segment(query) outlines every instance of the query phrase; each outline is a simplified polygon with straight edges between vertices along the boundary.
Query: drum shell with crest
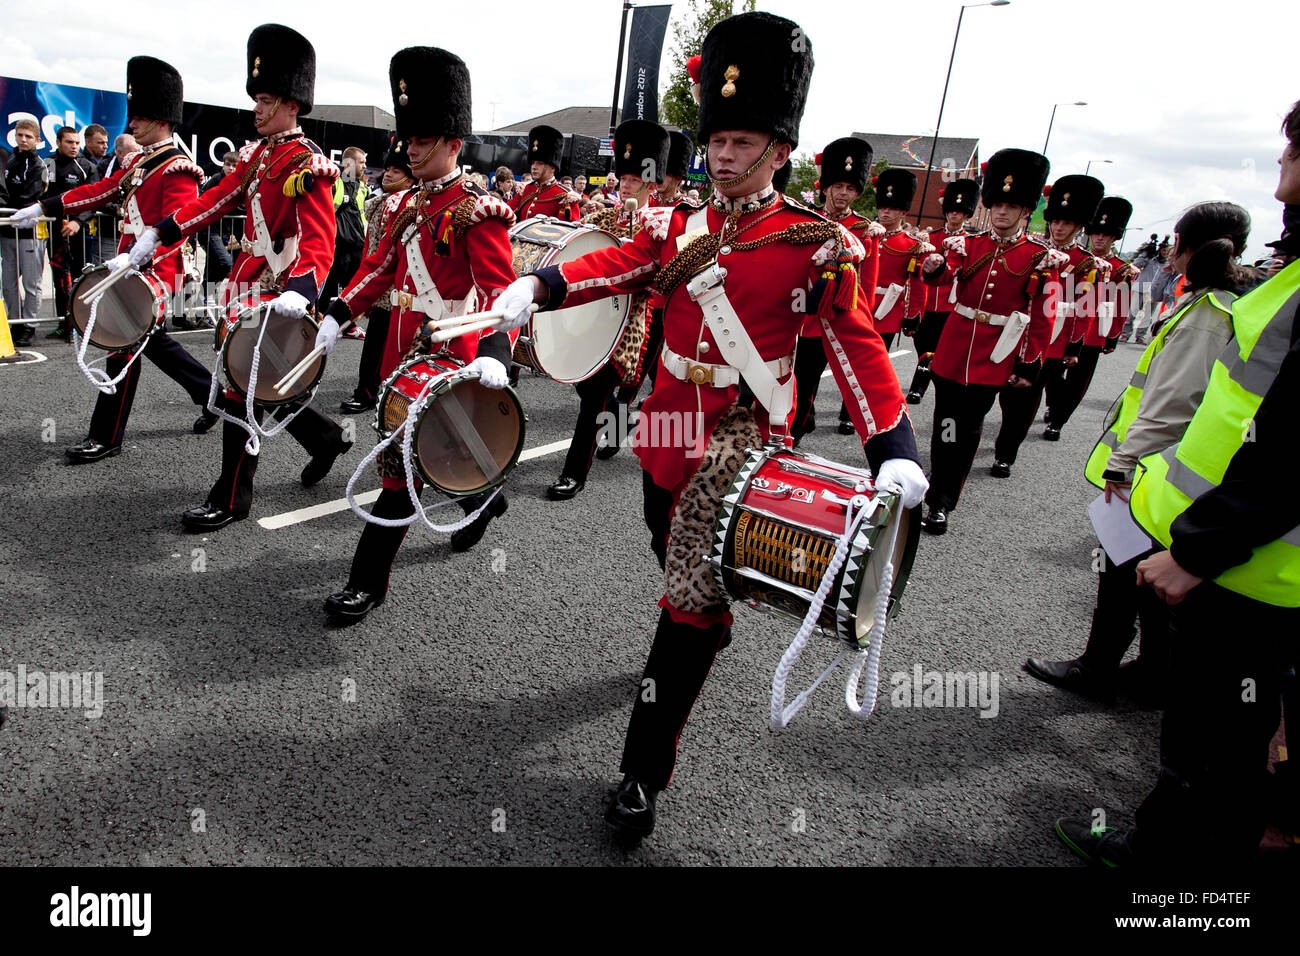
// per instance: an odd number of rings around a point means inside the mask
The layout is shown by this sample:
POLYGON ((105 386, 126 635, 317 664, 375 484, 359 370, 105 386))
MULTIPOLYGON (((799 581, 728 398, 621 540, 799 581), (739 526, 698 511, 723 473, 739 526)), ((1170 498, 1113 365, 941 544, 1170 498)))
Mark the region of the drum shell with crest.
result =
POLYGON ((893 492, 876 491, 869 472, 780 446, 749 451, 719 509, 710 561, 720 588, 736 599, 776 610, 802 621, 844 532, 848 503, 858 496, 866 504, 865 515, 852 536, 847 556, 830 589, 817 624, 824 631, 856 649, 864 647, 873 624, 879 584, 886 560, 894 564, 887 617, 895 615, 911 570, 919 540, 920 523, 893 492))
POLYGON ((400 456, 403 429, 408 423, 410 409, 423 395, 427 398, 413 425, 412 462, 423 481, 449 496, 458 497, 482 493, 502 483, 515 466, 523 449, 526 429, 524 411, 514 388, 490 389, 480 383, 475 375, 462 375, 463 363, 450 356, 419 354, 406 359, 380 387, 374 426, 381 437, 396 436, 387 452, 400 456))
POLYGON ((225 382, 242 395, 247 395, 251 375, 253 350, 257 346, 262 322, 268 323, 262 341, 254 399, 260 404, 271 406, 299 402, 317 386, 324 372, 326 360, 323 355, 315 359, 286 395, 276 392, 275 384, 314 349, 318 325, 311 316, 291 317, 274 312, 270 304, 278 297, 276 293, 265 290, 253 290, 231 301, 218 325, 216 335, 225 382))
MULTIPOLYGON (((590 378, 609 361, 623 337, 631 310, 631 295, 616 295, 581 305, 535 313, 521 331, 514 353, 516 363, 542 372, 557 382, 571 384, 590 378)), ((587 224, 565 222, 549 217, 537 217, 517 224, 510 231, 514 273, 521 276, 548 266, 558 265, 599 249, 618 247, 620 241, 609 232, 587 224)))
MULTIPOLYGON (((95 307, 95 323, 89 343, 107 351, 130 351, 164 327, 168 311, 170 293, 166 283, 150 269, 126 275, 105 291, 95 307)), ((82 300, 82 296, 91 292, 113 274, 107 266, 102 265, 85 270, 73 286, 70 312, 74 326, 83 337, 90 318, 91 305, 82 300)))

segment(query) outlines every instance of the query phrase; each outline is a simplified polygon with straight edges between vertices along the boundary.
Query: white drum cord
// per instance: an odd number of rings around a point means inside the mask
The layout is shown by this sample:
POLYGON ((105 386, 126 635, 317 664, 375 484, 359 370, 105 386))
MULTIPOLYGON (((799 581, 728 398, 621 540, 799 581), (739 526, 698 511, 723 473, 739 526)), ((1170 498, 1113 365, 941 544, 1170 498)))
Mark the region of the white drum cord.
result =
POLYGON ((78 367, 90 382, 104 395, 114 395, 117 391, 116 386, 124 380, 131 367, 141 356, 152 332, 150 332, 136 348, 117 376, 111 378, 105 370, 97 367, 102 363, 106 363, 113 353, 106 355, 87 364, 85 360, 86 353, 97 318, 98 307, 102 297, 97 297, 91 302, 84 336, 79 336, 74 324, 70 322, 78 367))

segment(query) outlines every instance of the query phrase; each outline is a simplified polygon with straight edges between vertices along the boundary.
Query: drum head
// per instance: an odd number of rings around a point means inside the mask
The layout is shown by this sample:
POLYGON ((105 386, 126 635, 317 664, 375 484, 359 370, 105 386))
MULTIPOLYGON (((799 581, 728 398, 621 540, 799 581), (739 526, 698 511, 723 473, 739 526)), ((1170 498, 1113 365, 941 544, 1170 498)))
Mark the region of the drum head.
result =
POLYGON ((280 395, 275 388, 276 383, 314 348, 317 325, 309 317, 293 318, 272 313, 268 305, 260 305, 250 318, 242 321, 227 333, 223 349, 223 365, 231 385, 243 394, 247 395, 253 352, 264 320, 270 322, 261 344, 255 400, 266 405, 282 404, 298 400, 317 383, 323 371, 325 360, 324 355, 315 359, 287 395, 280 395))
MULTIPOLYGON (((129 275, 116 282, 98 301, 90 343, 101 349, 115 351, 128 349, 142 340, 158 324, 159 306, 152 288, 140 275, 129 275)), ((81 297, 98 286, 109 277, 111 271, 104 267, 98 267, 79 278, 72 291, 71 317, 80 335, 84 335, 90 316, 91 306, 83 301, 81 297)))
MULTIPOLYGON (((529 330, 531 351, 542 371, 560 383, 574 383, 590 377, 606 364, 622 336, 630 309, 630 296, 619 295, 551 312, 539 312, 533 316, 529 330)), ((573 260, 592 251, 617 246, 617 239, 602 231, 585 230, 574 232, 549 265, 573 260)))
POLYGON ((420 471, 427 482, 449 495, 462 496, 478 493, 501 483, 517 461, 524 442, 524 419, 522 407, 513 389, 488 389, 475 379, 455 379, 449 387, 436 393, 421 415, 412 444, 420 471))
POLYGON ((886 614, 887 619, 891 619, 897 614, 899 603, 909 577, 918 547, 921 527, 916 515, 918 509, 902 509, 900 500, 895 497, 892 502, 888 522, 877 530, 872 539, 872 552, 862 572, 857 604, 854 636, 860 646, 866 646, 866 638, 874 624, 875 606, 879 582, 887 559, 894 565, 889 603, 886 614), (880 551, 892 530, 891 526, 896 519, 899 524, 893 547, 887 556, 880 551), (895 509, 902 512, 895 519, 895 509))

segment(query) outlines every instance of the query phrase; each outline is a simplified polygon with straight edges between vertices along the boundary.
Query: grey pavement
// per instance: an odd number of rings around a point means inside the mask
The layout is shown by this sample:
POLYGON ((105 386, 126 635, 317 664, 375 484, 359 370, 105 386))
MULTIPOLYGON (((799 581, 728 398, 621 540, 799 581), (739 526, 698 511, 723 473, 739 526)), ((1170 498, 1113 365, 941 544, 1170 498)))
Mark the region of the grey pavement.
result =
MULTIPOLYGON (((1011 864, 1072 865, 1050 830, 1055 816, 1105 810, 1110 824, 1126 822, 1156 776, 1158 715, 1123 704, 1110 709, 1032 681, 1019 668, 1027 656, 1074 657, 1085 641, 1096 586, 1082 464, 1141 350, 1128 344, 1103 359, 1089 395, 1056 445, 1032 432, 1010 481, 988 477, 997 408, 948 536, 923 540, 901 613, 884 638, 878 709, 865 723, 846 713, 841 669, 784 732, 767 729, 771 675, 797 624, 781 616, 738 608, 735 642, 721 654, 684 734, 674 785, 660 797, 658 831, 630 853, 611 841, 601 814, 618 776, 622 737, 656 618, 662 582, 642 521, 639 467, 630 451, 594 465, 586 490, 570 503, 543 498, 562 460, 558 452, 524 462, 508 481, 509 511, 468 554, 416 526, 398 558, 387 603, 353 628, 327 626, 320 602, 343 584, 362 523, 347 510, 269 531, 255 520, 342 498, 346 480, 374 439, 369 416, 354 417, 359 443, 316 488, 299 486, 305 455, 286 433, 265 443, 251 518, 204 537, 184 533, 178 515, 202 500, 218 469, 219 431, 196 437, 184 392, 146 361, 123 455, 88 466, 66 466, 62 448, 84 438, 93 396, 67 345, 41 346, 46 361, 0 367, 0 531, 0 670, 102 672, 104 711, 12 707, 0 737, 0 846, 10 864, 1011 864), (974 707, 894 707, 893 674, 924 670, 997 674, 998 715, 984 719, 974 707)), ((530 449, 568 438, 578 403, 571 387, 524 375, 530 449)), ((828 377, 820 389, 821 427, 803 441, 804 450, 860 465, 861 445, 834 432, 838 398, 828 377)), ((331 361, 316 403, 332 417, 353 386, 360 344, 345 340, 331 361)), ((804 688, 839 648, 817 638, 795 672, 791 690, 804 688)), ((913 414, 926 462, 933 394, 913 414)), ((211 362, 206 333, 180 337, 202 362, 211 362)), ((906 384, 915 355, 893 360, 906 384)))

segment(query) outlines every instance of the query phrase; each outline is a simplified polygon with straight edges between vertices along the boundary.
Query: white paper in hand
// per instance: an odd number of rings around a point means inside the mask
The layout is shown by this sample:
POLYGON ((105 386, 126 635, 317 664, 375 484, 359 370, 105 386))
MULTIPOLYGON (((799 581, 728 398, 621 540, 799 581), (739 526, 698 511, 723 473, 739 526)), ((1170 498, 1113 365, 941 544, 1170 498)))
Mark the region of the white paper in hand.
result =
POLYGON ((1089 504, 1088 514, 1102 546, 1114 564, 1121 565, 1152 549, 1153 543, 1149 536, 1133 520, 1128 503, 1114 493, 1108 504, 1103 493, 1089 504))

